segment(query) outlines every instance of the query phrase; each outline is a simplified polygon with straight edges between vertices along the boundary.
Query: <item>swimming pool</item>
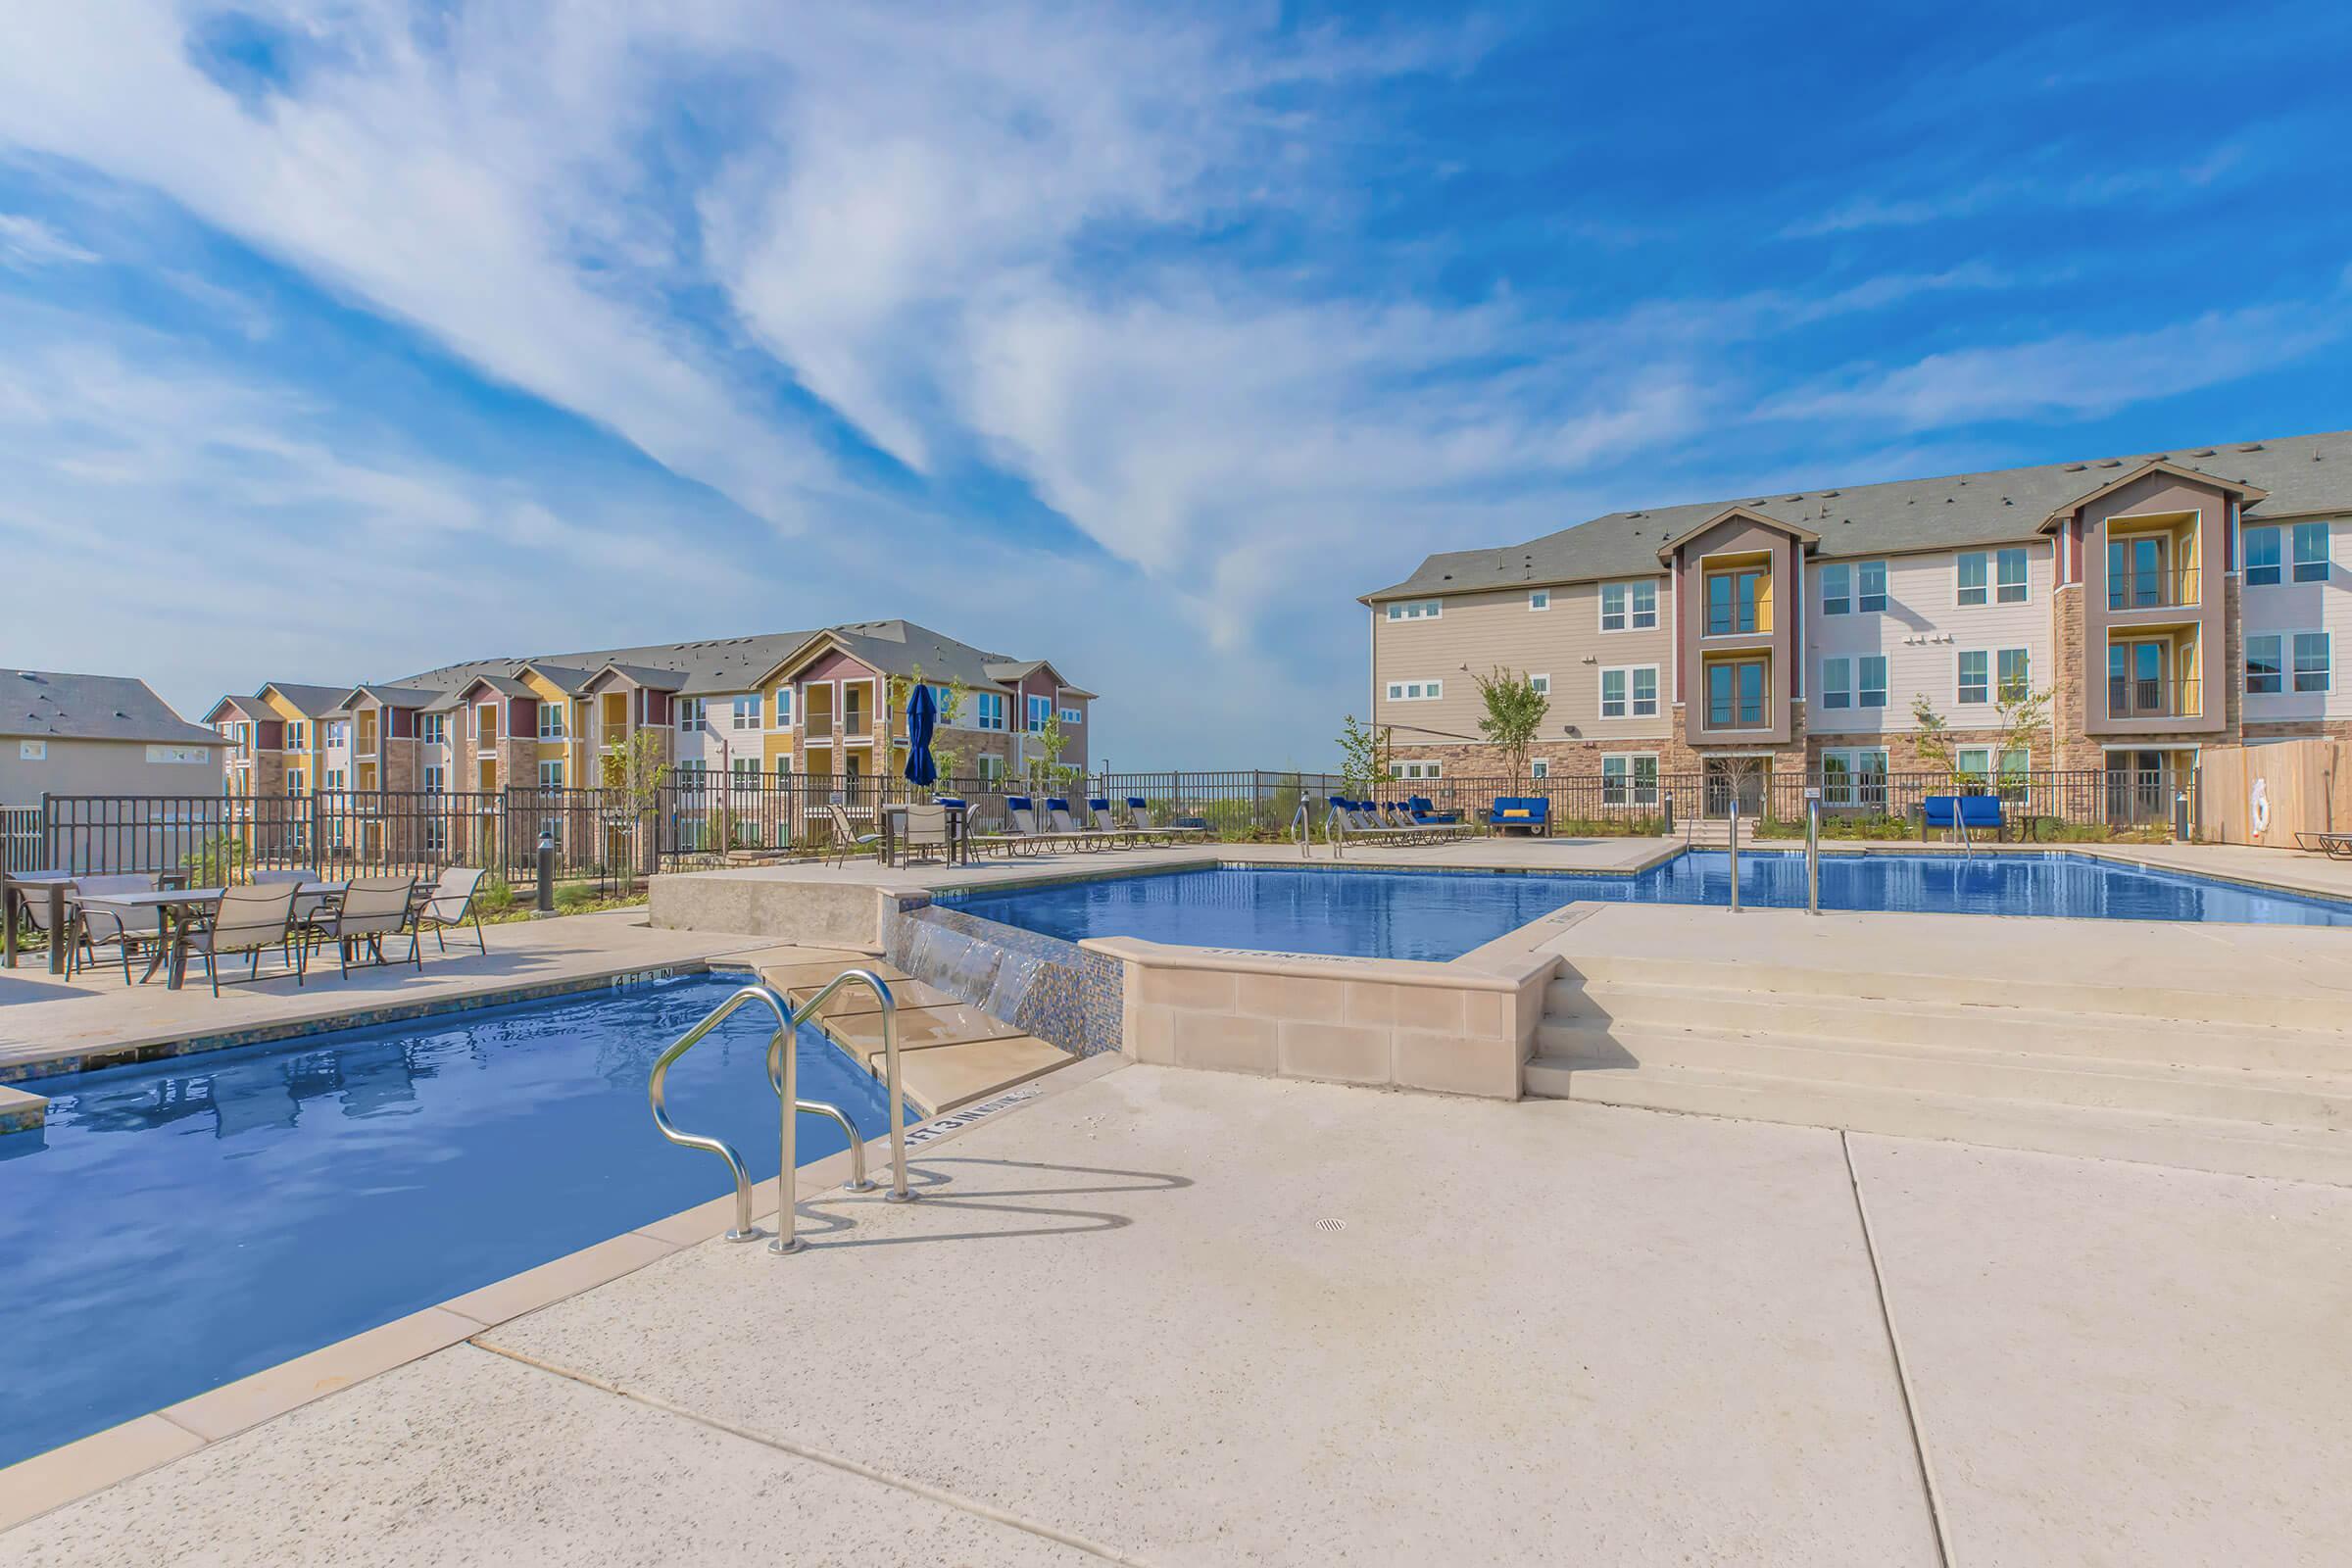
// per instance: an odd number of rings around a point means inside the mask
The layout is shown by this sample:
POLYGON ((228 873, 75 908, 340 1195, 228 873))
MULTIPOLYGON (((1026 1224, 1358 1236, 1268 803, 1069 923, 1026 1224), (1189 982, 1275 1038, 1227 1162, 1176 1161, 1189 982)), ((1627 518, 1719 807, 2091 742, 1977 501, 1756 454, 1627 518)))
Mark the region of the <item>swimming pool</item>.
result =
MULTIPOLYGON (((941 902, 979 917, 1067 940, 1119 935, 1168 943, 1295 953, 1427 959, 1449 959, 1575 901, 1728 905, 1731 858, 1723 852, 1691 851, 1636 875, 1264 866, 1193 869, 1016 888, 964 890, 941 895, 941 902)), ((1821 862, 1821 901, 1824 908, 2154 920, 2352 925, 2352 906, 2060 852, 1825 855, 1821 862)), ((1783 852, 1742 852, 1739 874, 1743 905, 1801 908, 1805 903, 1804 856, 1783 852)))
MULTIPOLYGON (((0 1136, 0 1343, 9 1347, 8 1398, 0 1401, 1 1466, 703 1202, 729 1190, 720 1161, 662 1140, 648 1111, 647 1077, 656 1054, 743 982, 704 975, 24 1083, 51 1100, 46 1130, 0 1136)), ((667 1093, 676 1124, 732 1142, 757 1179, 777 1173, 777 1105, 763 1073, 772 1013, 741 1010, 672 1068, 667 1093)), ((799 1037, 801 1097, 836 1102, 869 1138, 887 1131, 887 1097, 869 1076, 812 1029, 799 1037)), ((803 1116, 798 1152, 804 1163, 840 1151, 846 1140, 829 1119, 803 1116)))

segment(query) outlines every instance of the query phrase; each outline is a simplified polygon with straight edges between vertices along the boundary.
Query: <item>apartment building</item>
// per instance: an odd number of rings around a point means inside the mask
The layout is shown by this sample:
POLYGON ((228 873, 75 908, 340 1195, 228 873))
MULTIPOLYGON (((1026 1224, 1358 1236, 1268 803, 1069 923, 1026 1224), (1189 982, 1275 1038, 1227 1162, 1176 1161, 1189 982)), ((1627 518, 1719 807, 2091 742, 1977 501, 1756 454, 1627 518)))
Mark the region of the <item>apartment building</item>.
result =
POLYGON ((1933 478, 1828 488, 1612 514, 1516 546, 1430 556, 1407 579, 1361 597, 1371 615, 1370 712, 1393 733, 1399 776, 1495 775, 1502 765, 1479 733, 1479 677, 1496 666, 1528 674, 1551 696, 1544 732, 1531 753, 1538 773, 1598 775, 1637 795, 1662 774, 1702 775, 1705 810, 1755 809, 1774 771, 1819 773, 1830 806, 1863 802, 1851 780, 1920 766, 1914 705, 1922 696, 1949 727, 1962 767, 1988 773, 2046 768, 2142 774, 2185 766, 2201 747, 2352 729, 2352 692, 2336 687, 2332 635, 2352 614, 2352 431, 1933 478), (2048 693, 2046 721, 2004 756, 1998 714, 2003 694, 2048 693))
POLYGON ((993 654, 902 619, 793 632, 453 663, 391 682, 333 688, 270 683, 251 698, 225 697, 207 717, 233 752, 248 749, 233 793, 303 793, 305 789, 469 794, 522 787, 582 787, 601 783, 603 755, 642 732, 656 736, 655 754, 682 783, 713 775, 750 779, 807 773, 873 777, 904 765, 906 720, 890 701, 892 680, 919 678, 940 688, 943 709, 957 684, 966 694, 934 742, 984 778, 1016 772, 1056 734, 1062 762, 1086 765, 1093 693, 1071 683, 1049 662, 993 654))

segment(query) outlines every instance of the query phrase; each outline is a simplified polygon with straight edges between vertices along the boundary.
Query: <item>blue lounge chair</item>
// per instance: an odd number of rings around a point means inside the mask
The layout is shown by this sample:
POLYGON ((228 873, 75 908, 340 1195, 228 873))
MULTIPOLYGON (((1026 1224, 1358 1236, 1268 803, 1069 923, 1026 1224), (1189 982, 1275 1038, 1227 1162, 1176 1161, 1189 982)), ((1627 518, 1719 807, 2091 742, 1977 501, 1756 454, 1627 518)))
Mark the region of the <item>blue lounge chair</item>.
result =
POLYGON ((1929 796, 1923 801, 1922 833, 1935 829, 1959 830, 1964 834, 1989 830, 1997 838, 2004 836, 2007 825, 2000 798, 1995 794, 1953 796, 1929 796))
POLYGON ((1535 835, 1549 836, 1548 799, 1544 797, 1496 797, 1491 808, 1487 825, 1498 832, 1525 832, 1535 835))
POLYGON ((1454 824, 1460 821, 1458 813, 1453 811, 1438 811, 1433 801, 1426 797, 1410 796, 1405 804, 1417 820, 1435 824, 1454 824))

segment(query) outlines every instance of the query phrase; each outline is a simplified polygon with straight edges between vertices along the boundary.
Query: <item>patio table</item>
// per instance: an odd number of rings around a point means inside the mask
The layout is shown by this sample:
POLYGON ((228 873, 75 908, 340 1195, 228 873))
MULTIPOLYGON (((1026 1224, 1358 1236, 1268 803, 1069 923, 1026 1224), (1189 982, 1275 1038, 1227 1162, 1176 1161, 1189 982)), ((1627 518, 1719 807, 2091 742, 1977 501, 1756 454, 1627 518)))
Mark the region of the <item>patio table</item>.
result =
MULTIPOLYGON (((20 911, 32 897, 46 898, 50 916, 49 970, 61 976, 67 972, 71 945, 59 934, 65 931, 65 904, 77 891, 81 873, 47 872, 0 875, 0 967, 15 968, 18 959, 20 911)), ((167 888, 176 881, 185 882, 185 871, 157 873, 167 888)))
MULTIPOLYGON (((949 864, 969 863, 969 805, 947 805, 949 839, 949 864)), ((884 804, 879 808, 884 863, 896 867, 898 842, 904 837, 903 820, 907 808, 905 804, 884 804)))
MULTIPOLYGON (((102 896, 88 901, 95 906, 127 908, 154 908, 161 911, 165 934, 139 982, 144 984, 169 957, 166 979, 168 991, 182 989, 188 943, 197 911, 215 908, 226 893, 223 887, 152 890, 102 896)), ((322 881, 299 884, 296 897, 342 894, 348 884, 322 881)))

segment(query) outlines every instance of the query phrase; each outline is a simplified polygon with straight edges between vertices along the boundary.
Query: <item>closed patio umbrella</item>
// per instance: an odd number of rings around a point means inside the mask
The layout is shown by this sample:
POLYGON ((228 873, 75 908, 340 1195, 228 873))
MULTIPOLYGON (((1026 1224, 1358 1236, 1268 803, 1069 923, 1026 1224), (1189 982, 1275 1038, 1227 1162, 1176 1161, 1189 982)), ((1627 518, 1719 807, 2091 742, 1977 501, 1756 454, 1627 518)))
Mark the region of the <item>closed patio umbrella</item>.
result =
POLYGON ((937 703, 929 685, 917 684, 910 695, 907 709, 908 752, 904 774, 909 782, 921 787, 932 786, 938 776, 931 746, 937 720, 937 703))

